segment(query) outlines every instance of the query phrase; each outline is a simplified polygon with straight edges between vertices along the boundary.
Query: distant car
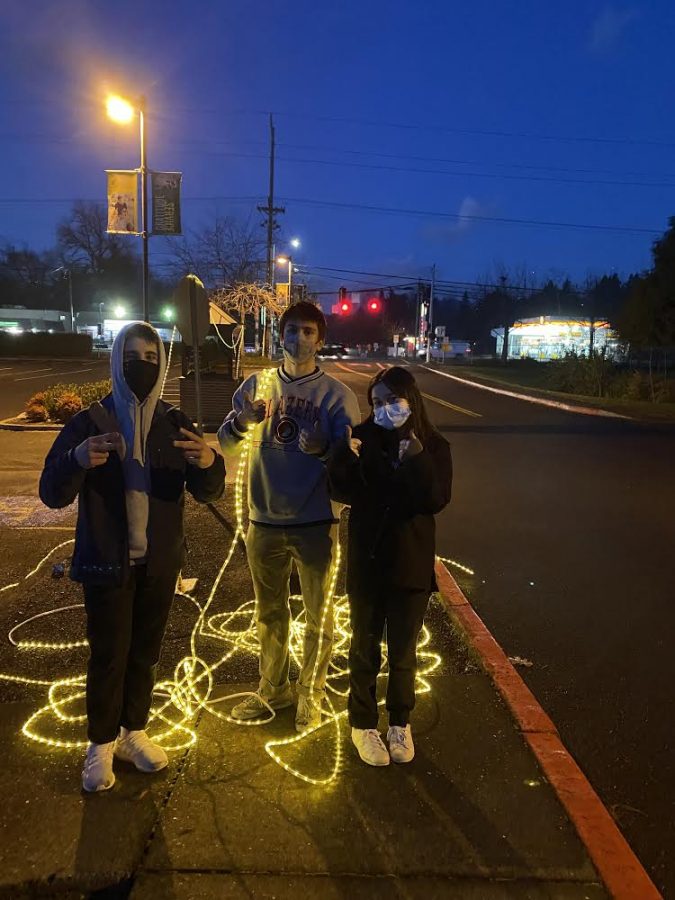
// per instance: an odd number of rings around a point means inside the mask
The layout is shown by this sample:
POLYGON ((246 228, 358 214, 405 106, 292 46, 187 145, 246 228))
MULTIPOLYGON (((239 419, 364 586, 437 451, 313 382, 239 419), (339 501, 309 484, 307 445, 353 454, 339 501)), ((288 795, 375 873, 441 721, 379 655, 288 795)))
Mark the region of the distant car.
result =
POLYGON ((349 354, 343 345, 329 344, 320 349, 317 353, 317 357, 324 359, 344 359, 349 358, 349 354))

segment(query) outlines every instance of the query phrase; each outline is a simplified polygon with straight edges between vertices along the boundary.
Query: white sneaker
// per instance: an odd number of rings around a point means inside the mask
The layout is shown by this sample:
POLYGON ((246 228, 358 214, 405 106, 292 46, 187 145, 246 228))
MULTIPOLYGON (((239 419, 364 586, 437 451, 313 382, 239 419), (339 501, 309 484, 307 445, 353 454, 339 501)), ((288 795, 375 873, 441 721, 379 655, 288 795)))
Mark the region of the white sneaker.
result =
POLYGON ((288 693, 276 698, 270 699, 265 698, 266 704, 263 700, 259 692, 253 693, 235 706, 230 712, 230 716, 236 720, 244 721, 270 715, 268 705, 274 710, 282 709, 293 705, 292 694, 288 693))
POLYGON ((89 743, 82 772, 82 788, 88 792, 95 792, 107 790, 113 787, 115 780, 112 764, 115 741, 100 744, 89 743))
POLYGON ((157 744, 151 741, 144 730, 137 730, 129 731, 125 728, 121 728, 121 734, 115 746, 114 753, 120 759, 132 763, 141 772, 150 773, 158 771, 168 766, 168 758, 166 752, 157 744))
POLYGON ((385 766, 390 764, 390 756, 383 742, 379 733, 376 729, 364 729, 352 728, 352 741, 358 751, 360 758, 366 763, 373 766, 385 766))
POLYGON ((389 752, 392 760, 396 763, 408 763, 414 758, 415 750, 411 732, 411 728, 409 724, 404 727, 400 726, 390 726, 387 733, 387 740, 389 747, 389 752))
POLYGON ((321 722, 321 707, 310 696, 299 695, 295 720, 296 731, 300 733, 318 726, 321 722))

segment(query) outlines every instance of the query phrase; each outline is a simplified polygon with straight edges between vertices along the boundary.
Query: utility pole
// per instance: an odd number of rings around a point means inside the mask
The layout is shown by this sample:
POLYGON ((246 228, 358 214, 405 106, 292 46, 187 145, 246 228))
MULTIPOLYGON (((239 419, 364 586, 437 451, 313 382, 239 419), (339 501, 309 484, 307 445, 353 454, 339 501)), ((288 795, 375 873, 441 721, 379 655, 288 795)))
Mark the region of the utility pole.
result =
MULTIPOLYGON (((269 188, 267 206, 257 206, 258 211, 262 212, 266 217, 267 241, 267 282, 274 292, 274 286, 275 258, 274 233, 278 227, 275 215, 285 213, 285 207, 274 207, 274 179, 275 157, 275 130, 271 113, 269 117, 270 141, 269 188)), ((259 346, 259 320, 256 318, 256 345, 259 346)), ((274 327, 274 319, 271 326, 274 327)))
POLYGON ((432 274, 430 288, 428 322, 427 344, 426 359, 427 364, 431 361, 431 344, 433 333, 433 307, 435 283, 436 266, 435 262, 432 266, 432 274))

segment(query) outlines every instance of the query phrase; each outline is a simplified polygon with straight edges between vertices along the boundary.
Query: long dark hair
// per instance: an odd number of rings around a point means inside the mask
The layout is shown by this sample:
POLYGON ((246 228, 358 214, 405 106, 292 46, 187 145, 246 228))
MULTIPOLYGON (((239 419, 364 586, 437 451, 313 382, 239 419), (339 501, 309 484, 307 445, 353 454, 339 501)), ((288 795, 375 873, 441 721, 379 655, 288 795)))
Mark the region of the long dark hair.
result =
POLYGON ((421 393, 413 376, 408 369, 398 366, 392 366, 378 372, 371 381, 368 387, 367 398, 372 411, 373 404, 372 397, 373 388, 379 383, 384 383, 389 390, 398 397, 408 400, 411 410, 411 416, 409 420, 412 429, 424 446, 430 437, 438 433, 430 421, 426 411, 421 393))

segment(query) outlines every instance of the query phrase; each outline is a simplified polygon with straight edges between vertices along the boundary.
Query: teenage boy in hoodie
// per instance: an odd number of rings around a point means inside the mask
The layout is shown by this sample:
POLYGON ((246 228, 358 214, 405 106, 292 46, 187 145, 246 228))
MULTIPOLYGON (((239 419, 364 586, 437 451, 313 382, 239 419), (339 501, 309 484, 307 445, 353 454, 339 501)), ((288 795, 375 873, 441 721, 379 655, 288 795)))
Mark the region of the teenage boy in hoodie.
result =
POLYGON ((132 763, 142 772, 155 772, 169 763, 163 748, 151 741, 144 730, 148 719, 160 649, 185 551, 183 527, 184 488, 200 503, 218 499, 224 491, 224 460, 196 433, 185 414, 159 399, 166 367, 164 347, 155 329, 141 322, 125 325, 114 342, 111 357, 112 393, 71 419, 59 434, 46 459, 39 486, 41 500, 51 508, 63 508, 78 498, 78 514, 71 577, 83 584, 90 656, 87 673, 86 698, 89 743, 82 775, 84 791, 104 791, 114 786, 113 755, 132 763))
POLYGON ((333 637, 333 610, 326 607, 328 578, 336 536, 336 513, 329 498, 325 464, 333 445, 343 439, 346 428, 360 421, 359 407, 353 391, 317 367, 315 356, 325 341, 326 321, 322 311, 312 303, 300 302, 287 308, 279 320, 284 360, 263 391, 260 387, 261 377, 256 372, 243 383, 233 396, 233 407, 217 434, 225 457, 237 454, 246 435, 251 432, 252 445, 248 477, 249 527, 245 543, 256 597, 260 679, 258 691, 232 708, 231 717, 241 720, 253 719, 293 704, 289 675, 289 580, 293 561, 298 571, 305 614, 303 655, 297 686, 296 729, 300 732, 319 724, 333 637))

